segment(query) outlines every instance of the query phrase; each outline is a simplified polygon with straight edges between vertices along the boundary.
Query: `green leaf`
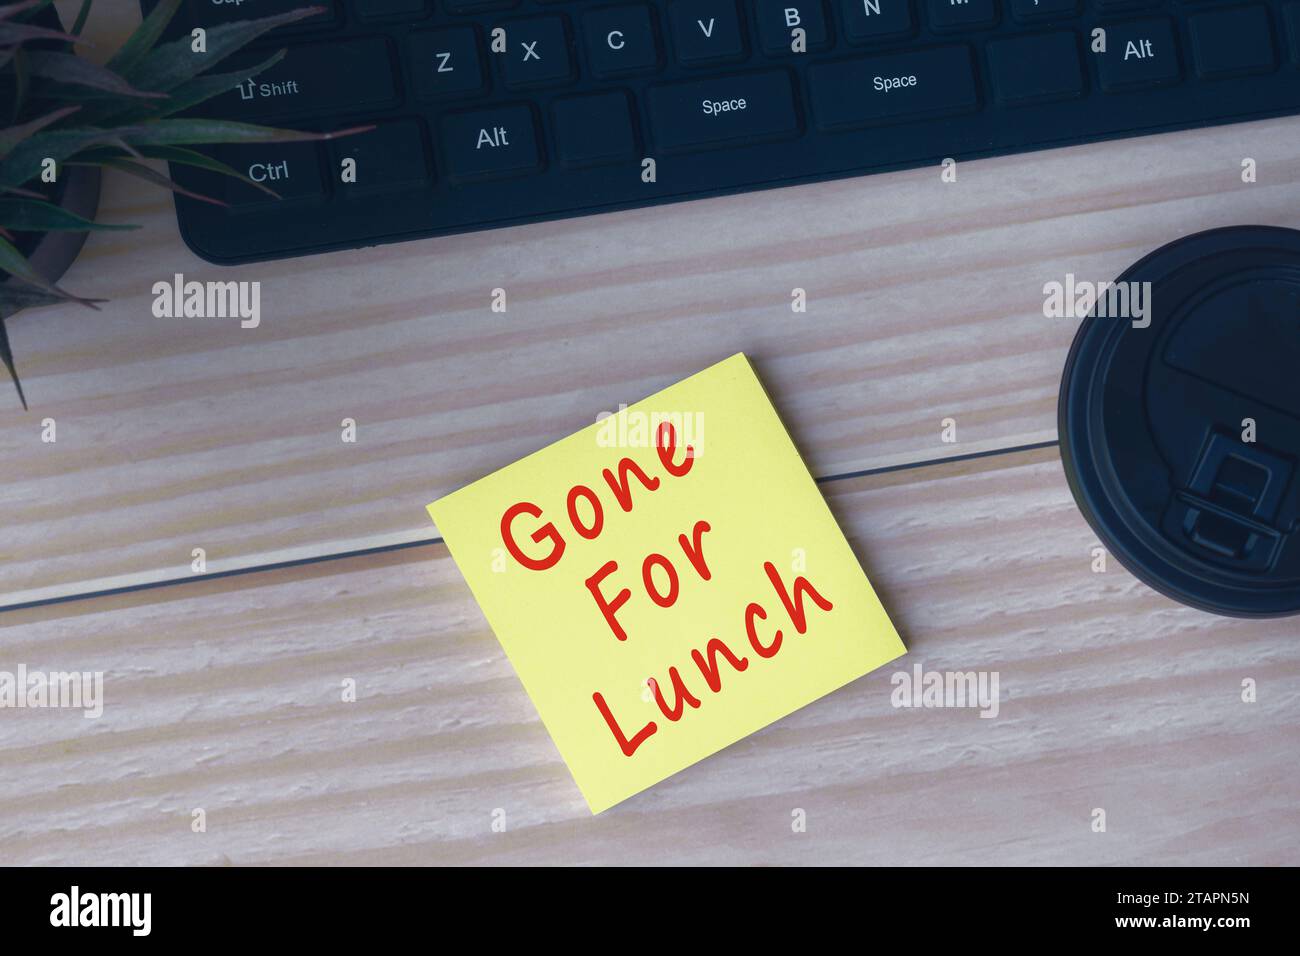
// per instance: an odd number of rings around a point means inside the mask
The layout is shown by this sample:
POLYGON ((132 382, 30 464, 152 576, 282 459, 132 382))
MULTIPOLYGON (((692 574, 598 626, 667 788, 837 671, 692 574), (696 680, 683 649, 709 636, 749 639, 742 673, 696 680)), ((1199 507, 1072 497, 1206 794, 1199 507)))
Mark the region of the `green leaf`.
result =
POLYGON ((11 230, 33 232, 66 231, 89 231, 134 229, 139 227, 132 225, 102 224, 83 218, 49 202, 20 199, 0 199, 0 226, 11 230))
POLYGON ((199 118, 172 118, 133 128, 129 134, 123 134, 123 138, 136 146, 226 144, 326 140, 374 129, 373 124, 327 133, 281 129, 227 120, 199 118))
POLYGON ((8 186, 0 187, 0 193, 4 193, 22 196, 27 198, 44 199, 44 195, 39 192, 18 187, 8 186))
POLYGON ((182 0, 161 0, 107 63, 109 69, 125 74, 132 69, 152 50, 181 5, 182 0))
POLYGON ((81 298, 65 291, 38 273, 16 247, 8 239, 0 238, 0 270, 26 282, 47 293, 95 307, 91 300, 81 298))
POLYGON ((32 120, 24 124, 0 130, 0 157, 5 156, 17 143, 38 132, 42 129, 79 110, 79 106, 68 106, 32 120))
POLYGON ((81 6, 69 32, 76 36, 80 36, 83 30, 91 8, 92 0, 82 0, 81 6))
POLYGON ((117 137, 128 138, 134 128, 109 130, 73 128, 58 130, 46 130, 35 134, 22 141, 7 155, 0 159, 0 188, 21 186, 40 175, 43 160, 49 158, 58 164, 84 149, 110 141, 117 137))
POLYGON ((29 410, 16 369, 5 323, 6 311, 3 304, 4 285, 0 285, 0 358, 8 372, 15 387, 24 411, 29 410))
POLYGON ((26 0, 23 2, 0 6, 0 20, 12 19, 16 15, 39 5, 43 5, 42 0, 26 0))
POLYGON ((26 21, 30 21, 40 14, 42 10, 53 5, 54 0, 36 0, 29 8, 21 12, 19 18, 26 21))
POLYGON ((0 317, 10 317, 22 310, 65 301, 63 297, 39 290, 27 284, 18 282, 0 282, 0 317))
POLYGON ((114 147, 132 158, 139 159, 143 158, 142 154, 135 148, 114 131, 110 131, 114 134, 110 136, 105 140, 106 145, 114 147))
POLYGON ((13 122, 17 122, 22 113, 26 98, 30 76, 27 61, 27 53, 22 47, 18 47, 14 49, 12 61, 14 80, 14 95, 12 113, 13 122))
POLYGON ((14 277, 22 279, 43 290, 53 293, 60 291, 35 270, 19 250, 7 239, 0 237, 0 271, 4 271, 14 277))
POLYGON ((255 66, 246 69, 222 74, 202 75, 187 81, 174 89, 161 114, 167 116, 187 110, 236 87, 281 61, 285 55, 286 50, 281 50, 255 66))
POLYGON ((219 206, 229 206, 226 202, 184 188, 165 175, 147 166, 122 158, 113 158, 100 161, 96 165, 117 170, 135 176, 155 185, 159 186, 195 200, 219 206))
POLYGON ((297 10, 254 20, 233 22, 212 27, 207 30, 206 53, 194 53, 189 36, 162 45, 153 50, 126 73, 127 79, 140 88, 158 91, 171 91, 180 84, 198 75, 270 30, 325 12, 323 7, 306 7, 297 10))
MULTIPOLYGON (((144 146, 138 152, 146 158, 165 161, 173 164, 197 168, 239 181, 272 197, 279 198, 279 194, 264 184, 256 182, 234 168, 200 151, 178 146, 144 146)), ((125 158, 114 152, 102 148, 81 153, 75 165, 92 164, 99 165, 111 160, 115 161, 125 158)))
POLYGON ((64 301, 64 297, 42 291, 24 283, 11 282, 0 282, 0 358, 10 375, 25 411, 27 407, 20 380, 17 374, 13 356, 4 321, 25 308, 32 308, 64 301))
POLYGON ((219 74, 197 76, 175 88, 165 102, 112 100, 105 105, 93 104, 88 107, 84 121, 96 125, 144 124, 186 111, 247 81, 279 62, 286 53, 282 49, 262 62, 242 70, 219 74))
POLYGON ((175 146, 154 146, 142 148, 142 153, 148 158, 164 160, 170 163, 198 168, 237 180, 268 195, 279 198, 276 192, 264 184, 256 182, 234 168, 199 151, 175 146))
POLYGON ((67 42, 76 42, 78 37, 55 30, 24 23, 8 23, 0 21, 0 45, 6 46, 15 45, 30 41, 41 40, 55 40, 67 42))
POLYGON ((116 73, 74 54, 44 51, 31 51, 28 55, 28 66, 33 75, 64 84, 100 90, 119 96, 147 98, 159 98, 166 94, 137 89, 116 73))

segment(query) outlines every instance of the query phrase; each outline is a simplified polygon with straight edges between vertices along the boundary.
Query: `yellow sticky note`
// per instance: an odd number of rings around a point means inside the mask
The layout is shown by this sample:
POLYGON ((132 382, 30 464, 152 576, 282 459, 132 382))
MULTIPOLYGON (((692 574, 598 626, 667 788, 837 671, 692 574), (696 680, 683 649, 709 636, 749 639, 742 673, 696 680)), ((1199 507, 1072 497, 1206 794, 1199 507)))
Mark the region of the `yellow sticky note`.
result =
POLYGON ((905 653, 899 637, 743 353, 738 354, 427 506, 432 517, 591 808, 596 814, 905 653))

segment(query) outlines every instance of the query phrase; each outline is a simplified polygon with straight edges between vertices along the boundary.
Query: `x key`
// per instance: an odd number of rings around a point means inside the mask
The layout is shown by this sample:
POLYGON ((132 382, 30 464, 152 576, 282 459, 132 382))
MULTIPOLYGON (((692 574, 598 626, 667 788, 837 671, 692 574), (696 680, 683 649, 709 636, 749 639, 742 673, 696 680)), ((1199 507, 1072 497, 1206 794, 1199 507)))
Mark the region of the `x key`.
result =
POLYGON ((500 62, 505 84, 512 88, 528 87, 567 80, 572 75, 572 64, 567 33, 564 22, 560 17, 548 16, 506 22, 500 26, 504 31, 504 52, 496 52, 498 44, 494 42, 494 55, 500 62))

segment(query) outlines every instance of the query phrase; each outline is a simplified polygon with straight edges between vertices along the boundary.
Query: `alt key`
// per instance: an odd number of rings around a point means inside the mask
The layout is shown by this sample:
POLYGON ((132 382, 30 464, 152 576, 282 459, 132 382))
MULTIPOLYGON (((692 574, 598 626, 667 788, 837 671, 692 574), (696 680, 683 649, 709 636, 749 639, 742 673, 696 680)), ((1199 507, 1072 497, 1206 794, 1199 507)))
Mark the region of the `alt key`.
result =
POLYGON ((1170 22, 1166 19, 1151 19, 1142 21, 1106 26, 1106 52, 1100 55, 1099 70, 1101 88, 1109 92, 1161 85, 1177 81, 1180 76, 1178 54, 1170 22))
POLYGON ((523 174, 539 166, 539 154, 532 111, 528 106, 520 105, 446 115, 441 122, 441 140, 451 178, 466 180, 523 174))

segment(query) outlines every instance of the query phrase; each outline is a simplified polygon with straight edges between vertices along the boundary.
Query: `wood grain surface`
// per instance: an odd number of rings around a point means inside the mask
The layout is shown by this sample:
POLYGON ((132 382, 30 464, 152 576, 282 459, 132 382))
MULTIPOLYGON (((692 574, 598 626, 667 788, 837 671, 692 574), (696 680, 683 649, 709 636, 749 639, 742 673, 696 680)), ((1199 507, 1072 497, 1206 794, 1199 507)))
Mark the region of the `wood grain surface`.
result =
POLYGON ((829 500, 909 646, 905 656, 593 819, 502 652, 441 544, 0 614, 0 668, 25 660, 32 668, 104 670, 106 710, 98 721, 65 711, 10 711, 0 724, 0 861, 19 863, 864 863, 1295 864, 1299 847, 1300 646, 1292 623, 1219 619, 1172 604, 1140 585, 1113 561, 1103 574, 1091 571, 1093 537, 1074 507, 1053 451, 1046 449, 831 483, 829 500), (973 709, 892 708, 891 675, 920 663, 926 670, 997 671, 1000 712, 988 720, 973 709), (206 810, 207 832, 190 832, 193 809, 206 810), (1257 681, 1258 702, 1242 702, 1242 680, 1257 681), (344 678, 357 681, 357 702, 341 702, 344 678), (806 811, 807 833, 791 832, 795 809, 806 811), (1106 833, 1090 829, 1095 808, 1106 810, 1106 833), (505 811, 506 832, 491 830, 497 809, 505 811))
MULTIPOLYGON (((9 324, 32 411, 0 393, 0 527, 0 606, 190 575, 191 550, 204 547, 210 570, 225 570, 431 538, 423 504, 738 350, 750 354, 816 476, 826 476, 950 455, 939 439, 942 419, 957 420, 960 452, 1007 448, 1054 438, 1055 391, 1075 320, 1043 318, 1043 284, 1066 276, 1108 281, 1142 254, 1192 231, 1244 222, 1300 226, 1300 119, 1286 119, 961 164, 956 182, 944 184, 935 168, 231 269, 205 265, 180 243, 169 196, 121 176, 107 181, 102 218, 145 225, 137 234, 93 237, 66 279, 70 289, 111 299, 99 314, 71 306, 30 311, 9 324), (235 320, 154 318, 152 285, 179 272, 192 279, 242 279, 262 282, 262 325, 242 330, 235 320), (1258 182, 1242 184, 1240 163, 1247 155, 1258 162, 1258 182), (355 445, 339 440, 344 417, 359 423, 355 445), (508 312, 490 311, 492 289, 506 289, 508 312), (791 312, 793 288, 806 289, 808 312, 791 312), (45 418, 57 422, 57 443, 40 441, 45 418)), ((100 0, 88 34, 111 39, 137 16, 133 0, 100 0)))
MULTIPOLYGON (((1053 446, 1014 450, 1054 440, 1055 392, 1075 321, 1042 317, 1044 282, 1112 278, 1142 254, 1191 231, 1245 222, 1300 226, 1300 118, 961 164, 953 185, 924 170, 228 270, 202 264, 180 244, 169 199, 131 181, 108 180, 103 218, 143 223, 140 233, 92 238, 66 284, 111 300, 100 313, 58 307, 24 313, 9 325, 32 411, 0 397, 0 626, 0 669, 104 671, 106 704, 98 721, 59 709, 0 711, 0 863, 440 863, 1295 864, 1300 848, 1300 648, 1295 621, 1249 622, 1206 616, 1153 594, 1114 562, 1093 573, 1095 539, 1073 505, 1053 446), (422 507, 430 500, 736 351, 748 352, 910 649, 909 654, 593 819, 422 507), (188 278, 262 281, 263 324, 153 318, 151 285, 179 271, 188 278), (892 707, 891 676, 915 667, 999 674, 999 712, 892 707), (194 547, 207 550, 209 575, 190 574, 194 547), (358 421, 358 442, 340 442, 342 418, 358 421), (495 287, 507 289, 508 313, 488 309, 495 287), (1242 158, 1257 160, 1258 182, 1241 183, 1242 158), (957 421, 957 444, 940 442, 942 419, 957 421), (794 287, 807 290, 808 312, 790 311, 794 287), (42 443, 43 419, 56 419, 58 441, 42 443), (1107 832, 1092 832, 1094 809, 1106 810, 1107 832), (358 700, 342 701, 344 680, 356 680, 358 700), (200 807, 208 830, 191 832, 200 807)), ((98 0, 89 31, 105 53, 139 18, 133 0, 98 0)))

